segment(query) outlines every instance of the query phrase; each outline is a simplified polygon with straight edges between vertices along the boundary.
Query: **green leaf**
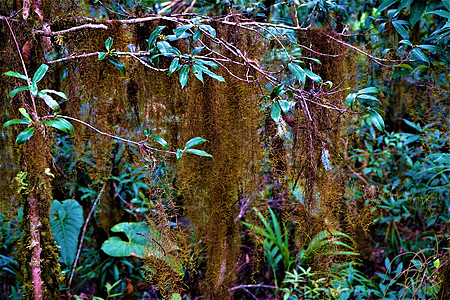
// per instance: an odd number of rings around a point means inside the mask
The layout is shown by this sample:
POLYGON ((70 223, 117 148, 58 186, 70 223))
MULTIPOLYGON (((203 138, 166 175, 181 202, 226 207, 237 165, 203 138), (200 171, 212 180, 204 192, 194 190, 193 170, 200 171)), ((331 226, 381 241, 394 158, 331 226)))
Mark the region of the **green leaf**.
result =
POLYGON ((202 72, 202 68, 198 65, 193 65, 192 67, 192 71, 198 80, 199 79, 203 84, 204 82, 202 72))
POLYGON ((411 71, 413 71, 412 65, 411 67, 409 64, 401 64, 397 66, 403 68, 407 69, 411 71))
POLYGON ((379 90, 375 87, 368 87, 363 89, 362 89, 357 92, 357 94, 362 94, 375 93, 379 93, 379 90))
POLYGON ((411 6, 410 9, 409 21, 413 27, 420 19, 425 10, 426 6, 426 2, 424 1, 414 1, 411 6))
POLYGON ((404 39, 408 39, 409 38, 409 34, 406 29, 400 21, 393 21, 392 24, 394 28, 404 39))
POLYGON ((209 25, 200 25, 199 27, 200 29, 208 32, 215 38, 216 38, 216 30, 212 27, 209 25))
POLYGON ((29 139, 34 133, 34 128, 32 127, 26 129, 20 133, 18 135, 15 142, 18 145, 22 144, 29 140, 29 139))
POLYGON ((30 86, 30 91, 33 96, 36 96, 38 92, 38 90, 37 86, 35 82, 32 82, 30 86))
POLYGON ((151 136, 152 139, 157 142, 161 145, 166 148, 168 148, 168 143, 162 138, 156 135, 151 136))
POLYGON ((368 113, 371 118, 372 122, 378 130, 383 131, 381 132, 386 132, 383 118, 381 116, 377 111, 371 108, 369 108, 368 111, 368 113))
POLYGON ((177 28, 173 30, 173 31, 177 38, 178 37, 182 36, 186 31, 195 26, 191 24, 187 24, 189 25, 184 25, 177 28))
POLYGON ((28 78, 26 76, 16 72, 10 71, 6 72, 5 71, 4 75, 15 77, 26 80, 27 82, 28 80, 28 78))
POLYGON ((434 45, 418 45, 417 47, 422 49, 436 52, 440 53, 444 53, 443 52, 442 48, 439 47, 434 45))
POLYGON ((15 89, 9 93, 8 98, 10 98, 10 99, 14 97, 18 92, 26 90, 29 90, 29 86, 22 86, 20 87, 15 89))
POLYGON ((414 48, 411 52, 412 55, 417 59, 427 63, 429 66, 430 62, 426 55, 421 51, 417 48, 414 48))
POLYGON ((187 149, 183 152, 188 153, 190 153, 201 156, 206 157, 213 157, 212 155, 202 150, 194 149, 187 149))
POLYGON ((178 161, 182 156, 183 152, 183 150, 179 149, 178 150, 177 148, 176 157, 178 161))
POLYGON ((203 143, 207 141, 206 140, 200 137, 195 137, 188 141, 185 145, 185 149, 190 148, 190 147, 198 145, 203 143))
POLYGON ((192 52, 192 56, 194 56, 201 52, 202 49, 203 51, 204 47, 195 47, 192 52))
POLYGON ((281 109, 279 103, 278 105, 277 101, 273 103, 271 107, 271 113, 270 113, 273 120, 278 124, 281 113, 281 109))
POLYGON ((223 77, 216 74, 211 71, 206 67, 202 65, 198 65, 202 72, 214 79, 221 82, 225 82, 225 79, 223 77))
POLYGON ((27 119, 30 121, 31 124, 32 120, 31 118, 24 108, 19 108, 19 112, 27 119))
MULTIPOLYGON (((136 255, 143 258, 146 246, 153 245, 152 241, 146 237, 138 234, 141 233, 154 238, 158 240, 156 231, 151 232, 147 224, 143 223, 124 222, 116 225, 111 228, 111 232, 123 232, 126 236, 128 240, 124 242, 119 236, 113 236, 106 240, 100 248, 107 254, 114 257, 121 257, 136 256, 136 255)), ((162 251, 155 248, 155 249, 159 254, 162 251)))
POLYGON ((42 64, 35 73, 32 80, 32 83, 36 84, 43 78, 47 71, 49 67, 48 65, 44 64, 42 64))
POLYGON ((188 80, 189 67, 188 65, 184 65, 181 69, 179 73, 179 81, 183 89, 186 84, 188 80))
POLYGON ((157 47, 161 54, 163 54, 165 56, 169 56, 169 57, 173 56, 171 48, 173 47, 167 42, 165 41, 159 41, 161 42, 157 42, 157 47))
POLYGON ((362 99, 369 100, 373 101, 380 102, 376 97, 370 95, 364 94, 359 94, 358 93, 357 98, 362 99))
POLYGON ((57 118, 58 121, 62 124, 64 124, 65 128, 67 128, 68 131, 73 134, 74 133, 74 129, 71 123, 65 119, 61 118, 57 118))
POLYGON ((346 98, 346 102, 348 106, 352 109, 353 109, 354 103, 356 99, 357 94, 355 93, 350 93, 346 98))
POLYGON ((59 105, 52 97, 41 91, 42 92, 38 92, 38 96, 45 101, 45 102, 52 110, 57 111, 59 110, 59 105))
POLYGON ((123 72, 121 73, 125 74, 126 70, 124 65, 114 58, 109 57, 107 58, 109 62, 110 62, 118 68, 120 72, 123 72))
POLYGON ((193 36, 194 43, 195 41, 196 43, 199 39, 201 35, 201 31, 200 30, 196 30, 193 36))
POLYGON ((410 6, 414 0, 401 0, 399 6, 398 5, 398 9, 399 13, 402 9, 409 7, 410 7, 410 6))
POLYGON ((306 75, 307 76, 312 80, 316 82, 320 83, 322 82, 322 78, 318 75, 307 69, 304 69, 304 71, 306 75))
POLYGON ((113 41, 112 37, 109 37, 105 42, 105 47, 109 53, 109 50, 110 52, 113 42, 113 41))
POLYGON ((435 10, 427 12, 427 14, 435 14, 440 16, 444 18, 450 19, 450 13, 449 11, 441 10, 435 10))
POLYGON ((270 95, 270 98, 273 99, 284 94, 285 93, 284 88, 284 82, 274 87, 270 95))
POLYGON ((150 35, 147 42, 148 48, 149 49, 153 48, 156 41, 158 37, 161 34, 162 30, 167 26, 158 26, 150 35))
POLYGON ((100 52, 98 55, 98 59, 97 57, 98 60, 103 60, 107 55, 108 54, 104 52, 100 52))
POLYGON ((8 121, 3 124, 3 128, 5 128, 11 125, 16 124, 24 124, 28 125, 32 123, 27 119, 13 119, 8 121))
POLYGON ((442 0, 442 2, 446 8, 450 11, 450 0, 442 0))
POLYGON ((379 13, 387 8, 398 1, 399 0, 384 0, 380 5, 378 8, 376 13, 378 14, 379 13))
POLYGON ((179 66, 179 58, 177 57, 173 59, 171 63, 169 68, 169 72, 168 75, 170 75, 174 73, 174 72, 178 70, 179 66))
POLYGON ((62 98, 66 100, 68 99, 67 95, 65 93, 52 90, 48 89, 44 89, 46 90, 41 90, 41 92, 47 93, 51 93, 57 95, 62 98))
POLYGON ((83 210, 80 204, 75 200, 63 200, 62 203, 56 200, 52 201, 50 212, 50 222, 51 228, 54 238, 60 249, 62 259, 66 266, 71 266, 75 260, 77 249, 80 231, 83 224, 83 210))
POLYGON ((59 130, 64 131, 62 132, 67 132, 67 128, 66 128, 65 124, 63 124, 60 120, 56 119, 57 120, 50 120, 44 121, 44 124, 48 126, 50 126, 59 130))
POLYGON ((305 70, 301 68, 298 64, 293 63, 289 63, 288 66, 288 67, 291 72, 298 80, 304 84, 305 84, 306 79, 306 75, 305 70))

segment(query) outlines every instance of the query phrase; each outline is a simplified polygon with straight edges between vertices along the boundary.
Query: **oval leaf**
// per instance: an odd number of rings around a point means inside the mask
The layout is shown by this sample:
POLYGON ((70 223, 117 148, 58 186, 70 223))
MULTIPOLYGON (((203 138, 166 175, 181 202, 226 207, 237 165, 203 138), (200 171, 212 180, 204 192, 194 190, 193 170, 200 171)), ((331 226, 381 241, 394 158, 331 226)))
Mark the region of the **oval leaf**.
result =
POLYGON ((372 122, 378 130, 383 131, 381 132, 386 132, 383 118, 381 116, 377 111, 371 108, 368 109, 368 114, 370 115, 372 122))
POLYGON ((112 37, 109 37, 105 42, 105 46, 108 51, 108 53, 111 49, 111 47, 113 43, 113 41, 112 37))
POLYGON ((28 78, 26 76, 16 72, 10 71, 6 72, 5 71, 4 75, 20 78, 25 80, 28 81, 28 78))
POLYGON ((18 135, 15 142, 16 142, 17 146, 18 145, 22 144, 29 140, 30 138, 34 133, 34 128, 32 127, 26 129, 20 133, 18 135))
POLYGON ((42 91, 38 93, 38 96, 45 101, 45 102, 52 110, 57 111, 59 110, 59 105, 52 97, 42 91))
POLYGON ((42 90, 41 92, 48 93, 52 93, 59 96, 60 97, 66 100, 68 99, 67 95, 65 93, 52 90, 48 89, 44 89, 46 90, 42 90))
POLYGON ((187 149, 183 152, 188 153, 190 153, 201 156, 208 157, 213 157, 212 155, 202 150, 194 149, 187 149))
POLYGON ((19 112, 27 119, 31 122, 32 121, 31 118, 24 108, 19 108, 19 112))
POLYGON ((187 142, 185 146, 185 149, 204 143, 206 140, 200 137, 196 137, 192 139, 187 142))
POLYGON ((5 128, 11 125, 16 124, 24 124, 28 125, 32 123, 27 119, 13 119, 8 121, 3 124, 3 128, 5 128))
POLYGON ((169 72, 168 75, 170 75, 176 71, 178 69, 179 65, 179 58, 177 57, 173 59, 171 63, 169 68, 169 72))
POLYGON ((374 93, 379 93, 379 90, 375 87, 370 87, 362 89, 361 90, 357 92, 357 94, 361 94, 374 93))
POLYGON ((304 71, 306 75, 307 76, 312 80, 316 82, 322 82, 322 78, 318 75, 307 69, 304 69, 304 71))
POLYGON ((111 237, 104 242, 101 248, 105 253, 111 256, 118 257, 126 257, 135 254, 141 257, 145 256, 144 255, 144 251, 146 246, 151 244, 150 240, 144 236, 137 234, 141 233, 154 238, 157 239, 157 232, 152 232, 151 234, 147 224, 143 223, 123 222, 125 223, 120 223, 112 227, 110 231, 117 232, 123 232, 126 236, 128 240, 124 241, 119 237, 115 236, 111 237))
POLYGON ((83 210, 80 204, 75 200, 64 200, 62 203, 56 200, 54 200, 51 205, 50 214, 50 222, 51 228, 55 241, 60 247, 61 257, 66 266, 71 266, 76 256, 78 241, 80 230, 83 224, 83 210))
POLYGON ((120 71, 121 72, 124 74, 125 74, 126 70, 124 65, 117 60, 113 58, 109 57, 108 56, 108 61, 110 62, 117 67, 120 71))
POLYGON ((147 43, 149 49, 153 48, 154 44, 155 44, 156 40, 161 33, 162 31, 166 26, 158 26, 150 35, 148 40, 147 43))
POLYGON ((32 81, 32 83, 36 84, 43 78, 49 67, 48 65, 44 64, 42 64, 38 69, 34 75, 32 81))
POLYGON ((271 107, 271 116, 274 121, 278 124, 281 113, 281 109, 279 104, 276 102, 274 102, 271 107))
POLYGON ((294 63, 290 63, 289 62, 288 67, 291 72, 298 80, 304 84, 305 84, 306 78, 306 74, 304 70, 298 65, 294 63))
POLYGON ((188 65, 184 65, 181 69, 179 75, 179 80, 182 87, 183 89, 188 80, 189 67, 188 65))
POLYGON ((29 86, 22 86, 18 88, 17 88, 10 92, 8 96, 9 98, 13 98, 18 92, 26 90, 29 90, 29 86))
POLYGON ((67 128, 65 127, 63 123, 60 122, 60 120, 49 120, 44 122, 45 125, 50 126, 57 129, 62 131, 67 132, 67 128))
POLYGON ((98 60, 103 60, 107 55, 108 54, 104 52, 100 52, 98 55, 98 59, 97 57, 98 60))
POLYGON ((61 118, 57 118, 58 121, 66 127, 69 132, 73 134, 74 133, 74 129, 71 123, 65 119, 61 118))
POLYGON ((168 148, 168 143, 162 138, 158 136, 154 135, 152 136, 151 137, 151 138, 163 146, 163 147, 168 148))
POLYGON ((399 0, 386 0, 382 2, 378 8, 376 13, 379 13, 387 8, 399 0))

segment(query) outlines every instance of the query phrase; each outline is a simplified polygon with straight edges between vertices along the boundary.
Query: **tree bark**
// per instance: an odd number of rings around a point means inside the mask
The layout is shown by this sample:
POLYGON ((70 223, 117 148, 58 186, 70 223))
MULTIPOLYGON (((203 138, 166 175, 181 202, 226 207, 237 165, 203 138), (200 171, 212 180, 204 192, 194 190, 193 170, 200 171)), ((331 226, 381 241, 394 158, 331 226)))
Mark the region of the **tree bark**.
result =
POLYGON ((31 268, 34 299, 37 300, 42 300, 42 288, 41 267, 40 263, 41 257, 41 250, 42 252, 40 241, 40 230, 41 224, 39 216, 38 203, 35 191, 31 191, 29 196, 30 232, 31 237, 30 246, 29 246, 32 252, 32 256, 30 264, 31 268))

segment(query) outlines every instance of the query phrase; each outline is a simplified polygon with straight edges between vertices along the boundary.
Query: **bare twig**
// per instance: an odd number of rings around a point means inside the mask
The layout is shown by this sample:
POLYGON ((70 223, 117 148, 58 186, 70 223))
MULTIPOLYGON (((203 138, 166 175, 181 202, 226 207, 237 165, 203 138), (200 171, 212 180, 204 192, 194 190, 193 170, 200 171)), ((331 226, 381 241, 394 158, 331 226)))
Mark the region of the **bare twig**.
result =
POLYGON ((139 147, 142 146, 151 151, 160 152, 169 154, 176 155, 176 152, 157 149, 157 148, 150 147, 144 144, 147 139, 143 141, 139 142, 137 142, 126 139, 113 135, 103 132, 91 125, 85 122, 75 118, 67 116, 61 115, 56 116, 58 117, 75 121, 86 126, 100 134, 115 139, 119 140, 123 142, 131 144, 139 147))
POLYGON ((89 221, 96 206, 101 197, 102 194, 106 186, 107 182, 105 182, 102 187, 95 201, 94 202, 92 207, 87 217, 83 228, 77 253, 73 266, 72 270, 68 284, 68 290, 70 290, 70 286, 76 269, 77 262, 79 258, 81 251, 83 243, 83 241, 86 231, 89 221))
POLYGON ((106 25, 102 24, 85 24, 83 25, 82 25, 74 27, 59 31, 51 32, 47 32, 43 30, 35 30, 34 33, 35 33, 47 36, 52 36, 59 35, 71 32, 88 28, 91 29, 103 29, 107 30, 108 28, 106 25))

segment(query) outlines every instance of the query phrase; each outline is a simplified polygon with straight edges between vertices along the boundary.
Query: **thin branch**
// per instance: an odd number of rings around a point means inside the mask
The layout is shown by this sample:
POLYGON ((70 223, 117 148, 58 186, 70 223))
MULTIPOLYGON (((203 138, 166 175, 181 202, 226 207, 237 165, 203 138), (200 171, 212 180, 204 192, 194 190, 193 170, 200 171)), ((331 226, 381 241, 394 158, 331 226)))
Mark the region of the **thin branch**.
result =
POLYGON ((151 151, 160 152, 169 154, 176 155, 176 152, 157 149, 157 148, 150 147, 144 144, 147 139, 143 140, 145 141, 137 142, 126 139, 113 135, 103 132, 91 125, 85 122, 75 118, 67 116, 61 115, 56 116, 58 117, 75 121, 86 126, 100 134, 115 139, 119 140, 123 142, 131 144, 139 147, 142 146, 151 151))
POLYGON ((70 286, 76 269, 77 262, 79 258, 81 251, 83 243, 83 241, 86 231, 89 221, 96 206, 106 186, 107 182, 105 182, 102 187, 102 188, 93 204, 93 205, 88 215, 84 225, 77 253, 73 266, 72 270, 68 284, 68 290, 70 290, 70 286))
POLYGON ((229 289, 229 291, 235 291, 235 290, 248 288, 255 287, 261 287, 274 289, 278 290, 282 290, 284 289, 274 286, 259 284, 250 284, 248 285, 242 285, 234 287, 229 289))
POLYGON ((48 32, 41 30, 35 30, 34 33, 35 33, 47 36, 52 36, 59 35, 75 31, 80 30, 87 28, 94 29, 103 29, 107 30, 108 28, 106 25, 102 24, 86 24, 82 25, 74 27, 59 31, 52 32, 48 32))

